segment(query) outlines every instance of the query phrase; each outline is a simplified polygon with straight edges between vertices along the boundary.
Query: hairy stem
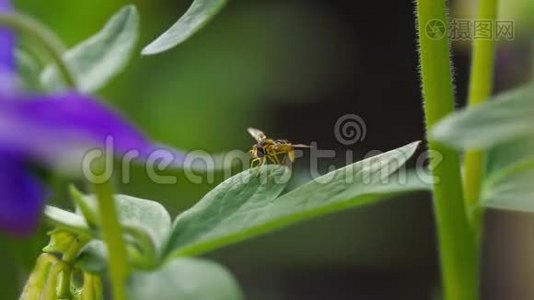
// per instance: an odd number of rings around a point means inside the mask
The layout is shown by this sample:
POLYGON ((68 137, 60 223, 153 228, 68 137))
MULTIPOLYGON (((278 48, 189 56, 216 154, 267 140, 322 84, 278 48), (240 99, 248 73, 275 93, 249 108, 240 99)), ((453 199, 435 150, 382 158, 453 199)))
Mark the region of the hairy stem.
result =
MULTIPOLYGON (((477 254, 475 243, 467 217, 463 196, 459 154, 429 137, 430 154, 438 154, 442 156, 441 164, 437 160, 431 159, 431 167, 435 179, 433 193, 435 212, 437 223, 438 237, 442 276, 445 299, 452 300, 478 300, 478 285, 477 254)), ((421 74, 427 132, 430 132, 432 128, 441 118, 454 111, 454 104, 453 83, 451 69, 449 42, 446 30, 448 22, 446 12, 446 5, 444 0, 417 0, 417 6, 418 32, 420 56, 421 74)))

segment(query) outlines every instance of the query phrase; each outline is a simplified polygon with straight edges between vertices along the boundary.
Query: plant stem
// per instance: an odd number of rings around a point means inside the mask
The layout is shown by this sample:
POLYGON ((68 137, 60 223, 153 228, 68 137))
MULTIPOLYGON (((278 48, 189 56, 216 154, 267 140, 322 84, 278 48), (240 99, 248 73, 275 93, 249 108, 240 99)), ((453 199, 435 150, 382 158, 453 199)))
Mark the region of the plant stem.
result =
POLYGON ((109 261, 110 273, 113 290, 114 300, 126 300, 125 284, 129 273, 129 266, 127 260, 127 255, 126 248, 123 236, 123 229, 118 220, 118 214, 114 199, 112 185, 110 181, 102 183, 94 183, 94 190, 99 203, 99 210, 104 237, 109 253, 109 261))
MULTIPOLYGON (((479 39, 475 39, 473 46, 468 99, 468 107, 473 107, 486 101, 491 95, 493 87, 494 64, 495 48, 495 41, 493 38, 488 40, 479 39)), ((464 189, 465 201, 470 217, 473 230, 478 237, 481 233, 482 221, 482 210, 479 206, 480 193, 482 180, 484 175, 484 154, 480 149, 466 152, 465 159, 465 168, 464 189)), ((480 0, 477 15, 477 20, 490 20, 494 23, 497 17, 498 5, 498 0, 480 0)))
MULTIPOLYGON (((70 270, 65 269, 66 265, 61 261, 56 261, 52 266, 48 276, 48 280, 44 289, 43 294, 40 299, 46 300, 69 299, 73 298, 70 292, 70 270), (68 281, 69 285, 68 284, 69 290, 66 292, 61 290, 59 295, 56 292, 57 284, 57 280, 59 273, 65 273, 65 271, 69 273, 68 281)), ((62 277, 61 281, 62 280, 66 277, 62 277)))
POLYGON ((0 13, 0 25, 7 26, 30 37, 38 42, 46 50, 57 65, 58 68, 68 85, 75 88, 77 87, 76 78, 62 57, 65 50, 64 46, 52 31, 48 30, 48 28, 34 19, 28 16, 14 12, 12 13, 0 13))
POLYGON ((38 257, 33 270, 28 279, 18 300, 30 300, 39 299, 42 297, 44 298, 45 289, 46 285, 49 275, 51 269, 58 261, 56 257, 52 255, 47 253, 43 253, 38 257))
MULTIPOLYGON (((473 300, 478 299, 478 285, 477 254, 475 243, 464 206, 460 165, 460 161, 458 153, 428 137, 430 153, 440 154, 443 158, 439 164, 437 160, 431 159, 431 167, 435 179, 433 193, 434 203, 437 225, 443 285, 446 300, 473 300)), ((454 111, 454 99, 450 57, 449 42, 446 30, 447 24, 446 6, 444 0, 417 0, 417 9, 422 87, 423 91, 427 134, 437 122, 448 114, 454 111)))
POLYGON ((90 241, 89 237, 78 235, 74 240, 62 257, 62 269, 58 295, 59 299, 69 299, 73 297, 71 291, 71 282, 73 270, 73 265, 80 252, 86 244, 90 241))
POLYGON ((81 300, 96 300, 99 296, 98 291, 95 290, 95 281, 97 277, 95 275, 85 272, 83 274, 83 290, 81 296, 81 300))
MULTIPOLYGON (((63 263, 61 273, 61 277, 58 295, 59 299, 71 299, 72 297, 71 288, 72 266, 66 263, 63 263)), ((55 285, 54 283, 54 287, 55 289, 55 285)))

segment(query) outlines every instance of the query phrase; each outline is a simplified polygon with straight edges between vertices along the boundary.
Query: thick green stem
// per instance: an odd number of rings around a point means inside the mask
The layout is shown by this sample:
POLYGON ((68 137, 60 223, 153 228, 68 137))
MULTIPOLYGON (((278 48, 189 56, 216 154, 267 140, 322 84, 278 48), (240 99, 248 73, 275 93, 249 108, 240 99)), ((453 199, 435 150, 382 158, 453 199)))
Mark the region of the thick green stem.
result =
MULTIPOLYGON (((478 300, 478 284, 477 253, 474 238, 467 217, 463 196, 459 154, 429 137, 429 147, 432 153, 442 156, 441 163, 437 160, 431 160, 431 166, 435 179, 433 193, 438 235, 443 285, 446 300, 478 300)), ((441 118, 454 111, 454 99, 451 69, 449 42, 446 30, 448 22, 446 12, 446 5, 444 0, 417 0, 417 9, 422 87, 424 101, 427 133, 441 118)))
POLYGON ((109 252, 109 262, 110 274, 113 290, 114 300, 126 300, 126 295, 125 285, 129 272, 129 268, 125 243, 123 235, 123 229, 118 220, 118 212, 115 204, 111 182, 108 181, 103 183, 94 184, 94 190, 99 202, 99 211, 104 238, 109 252))
MULTIPOLYGON (((491 95, 493 87, 495 44, 495 39, 475 39, 473 46, 468 101, 468 107, 472 107, 480 104, 486 101, 491 95)), ((477 150, 466 152, 465 159, 465 168, 464 189, 465 201, 470 214, 473 229, 476 235, 480 235, 482 224, 482 210, 479 206, 480 194, 481 186, 484 174, 484 152, 477 150)), ((477 20, 491 20, 494 25, 497 17, 498 5, 498 0, 480 0, 477 15, 477 20)))
POLYGON ((67 84, 72 87, 77 88, 76 79, 69 67, 65 62, 63 58, 64 48, 62 44, 52 31, 48 30, 45 26, 41 24, 31 17, 18 13, 0 13, 0 26, 7 26, 31 38, 39 43, 46 50, 57 65, 67 84))

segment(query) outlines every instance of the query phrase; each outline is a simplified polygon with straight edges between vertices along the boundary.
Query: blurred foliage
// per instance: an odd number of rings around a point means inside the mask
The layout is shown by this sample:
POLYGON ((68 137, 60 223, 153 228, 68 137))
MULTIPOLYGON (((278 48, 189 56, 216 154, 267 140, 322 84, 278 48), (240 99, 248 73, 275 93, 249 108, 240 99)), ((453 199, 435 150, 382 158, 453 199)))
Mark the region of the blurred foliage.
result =
MULTIPOLYGON (((522 38, 532 38, 532 29, 534 26, 534 20, 532 16, 534 13, 534 2, 527 0, 511 0, 507 1, 499 1, 498 16, 498 20, 513 20, 516 32, 516 37, 522 38)), ((476 15, 476 10, 478 1, 474 0, 468 1, 454 1, 454 12, 453 16, 457 18, 474 18, 476 15)))
MULTIPOLYGON (((162 55, 147 57, 137 55, 124 73, 101 92, 101 97, 111 102, 157 141, 186 150, 203 150, 211 152, 229 151, 233 149, 248 150, 252 141, 245 131, 248 126, 269 127, 269 110, 273 109, 273 98, 288 101, 308 98, 321 92, 324 86, 335 87, 334 71, 342 65, 342 56, 330 55, 328 46, 338 37, 328 34, 339 25, 313 5, 270 2, 249 3, 244 1, 233 1, 204 29, 184 44, 162 55)), ((77 2, 62 0, 48 1, 28 0, 17 2, 17 6, 50 26, 71 47, 98 31, 108 18, 123 5, 123 1, 98 0, 89 2, 77 2)), ((210 185, 201 186, 188 184, 185 180, 179 180, 178 185, 161 187, 149 182, 142 169, 133 169, 133 182, 122 187, 122 191, 143 197, 162 200, 179 209, 189 206, 201 197, 210 185)), ((141 14, 141 35, 139 49, 170 24, 186 10, 189 1, 133 1, 141 14)))
MULTIPOLYGON (((339 28, 339 24, 314 5, 274 2, 258 2, 234 1, 212 22, 188 42, 165 54, 151 57, 140 57, 141 48, 170 25, 187 9, 189 1, 133 1, 141 14, 141 34, 137 52, 127 69, 100 93, 101 97, 115 106, 157 141, 184 149, 218 152, 235 149, 248 150, 252 142, 244 129, 252 125, 267 129, 271 126, 269 111, 273 109, 273 100, 292 101, 309 98, 322 92, 324 86, 335 87, 339 80, 333 76, 343 62, 343 55, 332 55, 329 46, 339 37, 329 34, 333 28, 339 28)), ((52 29, 70 48, 97 32, 114 13, 124 5, 124 1, 110 0, 81 1, 59 0, 43 1, 35 0, 14 1, 17 8, 37 18, 52 29)), ((190 206, 223 177, 219 173, 213 183, 189 184, 181 170, 165 171, 179 177, 178 184, 161 186, 151 182, 143 168, 138 166, 131 171, 131 182, 119 187, 120 191, 129 194, 159 200, 174 214, 190 206)), ((15 269, 16 275, 1 271, 1 286, 5 299, 15 298, 39 252, 47 244, 44 228, 33 240, 16 241, 8 237, 1 237, 0 246, 8 255, 2 256, 2 267, 15 269)), ((64 195, 56 195, 55 203, 65 203, 64 195)))
MULTIPOLYGON (((364 86, 371 80, 387 78, 390 89, 396 91, 412 82, 417 90, 417 77, 406 77, 403 67, 417 69, 407 61, 414 58, 391 55, 395 49, 380 52, 377 46, 396 47, 400 42, 393 37, 389 46, 382 35, 372 31, 386 26, 389 34, 391 24, 359 24, 362 36, 355 37, 343 27, 346 24, 317 1, 230 1, 220 14, 191 39, 161 56, 141 57, 140 50, 169 26, 186 10, 191 1, 137 1, 93 0, 93 1, 51 0, 15 0, 16 7, 48 24, 65 42, 69 48, 97 32, 114 12, 129 2, 137 6, 141 17, 141 35, 136 54, 127 69, 98 94, 111 103, 137 124, 154 140, 186 150, 200 149, 216 153, 235 149, 248 150, 253 141, 244 130, 251 125, 272 132, 275 127, 274 112, 281 103, 299 111, 307 106, 318 105, 302 99, 328 99, 340 95, 335 92, 340 85, 355 85, 354 79, 342 72, 348 64, 361 61, 362 82, 367 76, 370 79, 360 84, 372 93, 359 90, 355 95, 374 96, 351 99, 351 106, 372 102, 379 104, 375 107, 377 118, 371 126, 373 136, 385 141, 395 141, 396 135, 388 130, 396 124, 407 136, 418 130, 405 125, 411 121, 402 117, 408 113, 407 98, 387 98, 382 82, 380 88, 364 86), (339 40, 350 39, 369 46, 356 54, 339 47, 339 40), (389 108, 395 115, 388 115, 386 103, 397 103, 389 108), (387 128, 372 126, 379 123, 387 123, 387 128), (394 65, 393 62, 403 60, 407 65, 394 65), (393 65, 403 70, 388 69, 393 65)), ((431 281, 435 263, 430 203, 420 196, 326 217, 233 246, 209 255, 230 266, 240 279, 254 287, 261 283, 251 282, 257 276, 264 278, 269 275, 258 274, 257 269, 266 274, 271 270, 283 277, 265 281, 276 283, 286 278, 291 266, 308 274, 313 268, 379 270, 399 275, 401 269, 431 281)), ((131 170, 131 182, 119 185, 120 192, 143 198, 160 200, 173 215, 191 206, 223 177, 217 174, 213 183, 189 184, 182 170, 167 170, 160 175, 178 175, 178 184, 159 185, 150 181, 143 167, 137 166, 131 170)), ((16 241, 0 236, 0 249, 8 254, 0 256, 0 264, 6 271, 0 272, 2 298, 14 300, 41 248, 46 244, 45 228, 31 241, 16 241)), ((531 27, 533 6, 530 0, 501 1, 503 18, 510 18, 531 27)), ((453 16, 471 16, 469 8, 473 1, 456 1, 453 16)), ((317 121, 304 115, 290 115, 303 125, 317 121)), ((403 35, 397 38, 413 44, 413 36, 403 35)), ((276 289, 271 286, 262 289, 274 293, 276 289)), ((342 16, 350 19, 357 15, 342 16)), ((316 132, 306 133, 308 138, 316 132)), ((281 120, 291 126, 289 120, 281 120)), ((329 103, 318 103, 322 107, 329 103)))

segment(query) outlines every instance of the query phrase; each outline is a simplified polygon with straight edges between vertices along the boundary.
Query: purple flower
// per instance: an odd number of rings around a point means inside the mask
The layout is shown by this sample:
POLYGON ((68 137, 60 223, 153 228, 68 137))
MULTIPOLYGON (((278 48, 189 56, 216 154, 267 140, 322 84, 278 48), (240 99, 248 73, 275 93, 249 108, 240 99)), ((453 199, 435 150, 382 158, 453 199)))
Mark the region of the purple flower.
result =
MULTIPOLYGON (((119 154, 134 150, 139 152, 141 158, 148 156, 155 146, 115 111, 89 96, 74 92, 49 95, 29 95, 15 89, 17 80, 14 55, 15 39, 12 31, 0 27, 0 230, 23 236, 32 233, 38 223, 44 203, 45 189, 42 183, 32 174, 30 167, 37 164, 53 167, 57 170, 80 171, 82 155, 90 149, 104 148, 107 138, 112 136, 114 152, 119 154)), ((9 12, 11 8, 8 0, 0 0, 0 11, 9 12)), ((183 161, 182 156, 176 161, 183 161)))

